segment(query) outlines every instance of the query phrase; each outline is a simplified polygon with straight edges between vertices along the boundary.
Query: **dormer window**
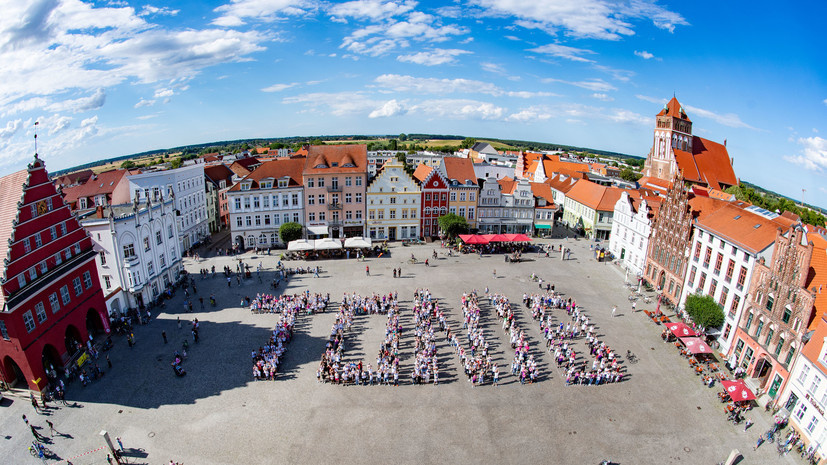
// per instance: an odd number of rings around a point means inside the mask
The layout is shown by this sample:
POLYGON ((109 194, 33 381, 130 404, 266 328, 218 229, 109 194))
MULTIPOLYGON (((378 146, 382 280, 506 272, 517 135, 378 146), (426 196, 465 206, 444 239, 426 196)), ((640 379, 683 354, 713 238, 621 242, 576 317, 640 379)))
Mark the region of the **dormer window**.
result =
POLYGON ((316 169, 323 169, 327 168, 327 165, 323 164, 317 164, 317 165, 313 167, 316 169))
POLYGON ((356 167, 356 165, 352 163, 346 163, 341 166, 343 167, 356 167))
POLYGON ((338 162, 331 162, 331 166, 333 167, 337 167, 338 166, 338 162))
POLYGON ((245 190, 250 190, 251 184, 250 182, 246 182, 241 184, 241 190, 247 191, 245 190))
POLYGON ((288 187, 288 182, 290 182, 286 179, 281 179, 279 180, 278 181, 278 187, 280 188, 284 188, 288 187))

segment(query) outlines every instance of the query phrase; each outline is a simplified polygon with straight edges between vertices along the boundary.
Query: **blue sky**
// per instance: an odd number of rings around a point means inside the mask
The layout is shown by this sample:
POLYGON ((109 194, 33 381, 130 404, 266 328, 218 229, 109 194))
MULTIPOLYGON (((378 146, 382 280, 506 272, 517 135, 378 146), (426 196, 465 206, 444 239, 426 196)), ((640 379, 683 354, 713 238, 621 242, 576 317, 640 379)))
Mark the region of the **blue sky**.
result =
POLYGON ((505 0, 320 2, 313 0, 255 0, 154 2, 54 0, 0 1, 4 13, 0 18, 0 175, 20 169, 32 158, 34 122, 39 121, 38 150, 51 170, 142 151, 220 140, 298 135, 432 133, 545 141, 645 156, 651 146, 655 114, 674 93, 690 115, 696 135, 727 144, 738 177, 800 200, 827 207, 827 154, 827 81, 820 20, 827 11, 824 2, 752 3, 709 1, 680 2, 576 0, 539 1, 505 0))

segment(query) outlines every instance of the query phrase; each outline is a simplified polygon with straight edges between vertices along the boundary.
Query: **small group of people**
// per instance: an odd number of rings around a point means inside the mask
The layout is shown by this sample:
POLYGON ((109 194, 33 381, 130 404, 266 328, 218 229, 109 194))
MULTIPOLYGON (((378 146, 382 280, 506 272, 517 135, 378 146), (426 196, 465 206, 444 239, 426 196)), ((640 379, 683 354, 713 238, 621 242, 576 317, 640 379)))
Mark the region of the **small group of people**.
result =
MULTIPOLYGON (((305 310, 305 304, 303 299, 293 296, 293 298, 288 298, 272 309, 281 314, 278 322, 274 328, 268 341, 264 346, 259 347, 258 351, 253 351, 251 355, 253 363, 253 376, 255 380, 275 380, 279 364, 286 350, 286 346, 292 339, 294 327, 298 313, 305 310)), ((309 291, 303 294, 306 298, 309 291)))
POLYGON ((525 331, 520 329, 516 321, 514 310, 511 305, 508 298, 501 294, 494 294, 489 296, 489 300, 494 306, 497 316, 502 322, 502 328, 509 337, 511 347, 515 352, 511 365, 511 373, 519 377, 520 384, 533 383, 537 380, 539 374, 538 365, 532 354, 529 354, 529 345, 525 331))
POLYGON ((312 294, 308 290, 300 294, 287 295, 283 294, 278 296, 266 293, 258 293, 254 299, 245 298, 246 306, 248 304, 252 313, 279 313, 284 314, 285 310, 300 311, 305 314, 324 313, 327 307, 329 300, 329 294, 324 295, 320 293, 312 294))
POLYGON ((325 351, 322 355, 317 375, 317 381, 328 381, 338 384, 351 384, 359 381, 362 363, 344 363, 343 359, 345 347, 345 333, 349 332, 353 324, 354 312, 354 306, 345 298, 340 305, 327 342, 325 351))

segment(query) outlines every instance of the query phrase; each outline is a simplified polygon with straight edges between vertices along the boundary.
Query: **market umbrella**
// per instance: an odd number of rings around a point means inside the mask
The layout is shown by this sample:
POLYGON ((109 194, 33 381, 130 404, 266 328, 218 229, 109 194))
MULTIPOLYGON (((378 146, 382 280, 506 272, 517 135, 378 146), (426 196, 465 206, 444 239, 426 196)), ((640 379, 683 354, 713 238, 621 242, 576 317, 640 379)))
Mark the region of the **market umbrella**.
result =
POLYGON ((669 330, 673 334, 678 337, 686 337, 697 336, 697 333, 687 325, 681 322, 677 322, 675 323, 669 323, 665 325, 669 330))
POLYGON ((288 251, 306 251, 314 249, 314 241, 305 239, 297 239, 299 240, 290 241, 287 246, 288 251))
POLYGON ((340 240, 331 238, 324 238, 315 240, 315 250, 323 250, 340 249, 342 248, 342 244, 340 240))
POLYGON ((527 235, 523 234, 514 234, 512 238, 511 239, 512 242, 531 242, 531 240, 527 235))
POLYGON ((729 394, 733 401, 745 401, 752 400, 756 398, 755 394, 748 388, 742 380, 726 380, 721 382, 727 394, 729 394))
POLYGON ((372 242, 370 238, 366 238, 359 236, 355 237, 350 237, 345 239, 344 246, 346 248, 369 248, 372 246, 372 242))
POLYGON ((689 352, 696 355, 701 354, 712 354, 712 349, 703 341, 697 337, 680 337, 680 339, 684 344, 689 352))
POLYGON ((499 234, 492 234, 488 239, 489 242, 509 242, 509 239, 505 236, 507 235, 499 234))
POLYGON ((466 234, 462 234, 458 236, 464 243, 468 243, 468 240, 474 235, 466 234))
POLYGON ((472 235, 464 242, 467 244, 473 244, 471 245, 480 244, 488 244, 489 240, 483 235, 472 235))

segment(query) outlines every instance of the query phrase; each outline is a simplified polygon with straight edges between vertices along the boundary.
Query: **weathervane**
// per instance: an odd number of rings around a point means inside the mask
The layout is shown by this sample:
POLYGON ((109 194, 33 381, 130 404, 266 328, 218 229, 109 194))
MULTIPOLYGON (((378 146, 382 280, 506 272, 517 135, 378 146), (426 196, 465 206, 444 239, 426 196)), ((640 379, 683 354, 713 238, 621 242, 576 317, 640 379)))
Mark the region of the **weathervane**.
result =
POLYGON ((39 121, 35 121, 34 126, 35 126, 34 133, 34 138, 35 154, 35 158, 38 158, 37 147, 37 126, 39 125, 39 121))

